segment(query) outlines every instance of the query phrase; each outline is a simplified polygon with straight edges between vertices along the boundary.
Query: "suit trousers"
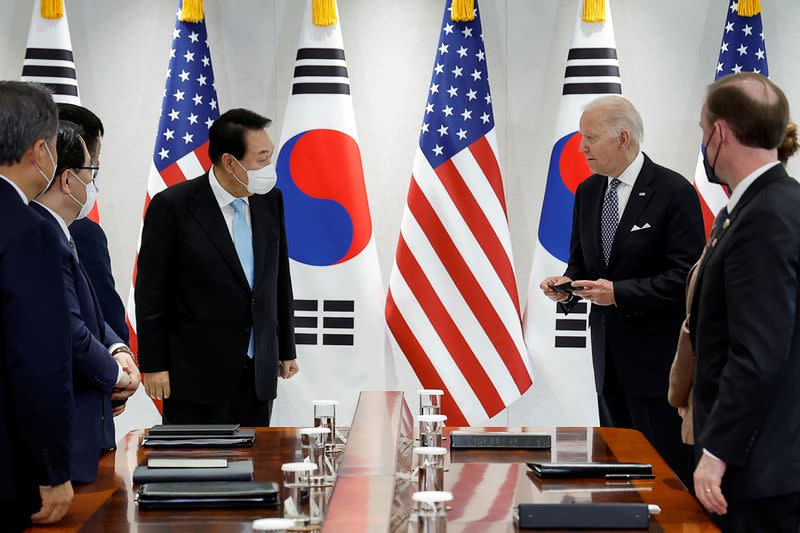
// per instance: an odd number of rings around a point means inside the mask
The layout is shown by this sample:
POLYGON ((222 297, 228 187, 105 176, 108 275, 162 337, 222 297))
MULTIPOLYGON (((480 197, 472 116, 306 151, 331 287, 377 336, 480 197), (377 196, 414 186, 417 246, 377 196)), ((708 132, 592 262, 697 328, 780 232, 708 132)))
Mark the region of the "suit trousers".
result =
POLYGON ((35 488, 25 495, 14 501, 0 501, 0 530, 15 533, 24 531, 31 526, 31 522, 30 517, 41 509, 41 501, 38 488, 35 488))
POLYGON ((712 521, 725 533, 797 533, 800 528, 800 493, 796 493, 755 500, 736 502, 728 501, 728 512, 725 516, 711 515, 712 521))
POLYGON ((692 447, 684 444, 681 439, 681 419, 676 410, 669 405, 666 398, 655 398, 634 396, 626 392, 624 385, 620 381, 611 356, 606 351, 605 372, 602 393, 598 399, 601 426, 606 427, 626 428, 638 430, 644 435, 688 489, 693 491, 692 472, 693 458, 692 447))
POLYGON ((228 398, 214 397, 214 391, 208 391, 209 397, 217 401, 212 405, 193 403, 171 398, 164 401, 163 424, 240 424, 241 426, 268 427, 270 423, 273 401, 264 402, 257 397, 255 385, 255 362, 245 356, 239 385, 235 389, 233 397, 228 398))

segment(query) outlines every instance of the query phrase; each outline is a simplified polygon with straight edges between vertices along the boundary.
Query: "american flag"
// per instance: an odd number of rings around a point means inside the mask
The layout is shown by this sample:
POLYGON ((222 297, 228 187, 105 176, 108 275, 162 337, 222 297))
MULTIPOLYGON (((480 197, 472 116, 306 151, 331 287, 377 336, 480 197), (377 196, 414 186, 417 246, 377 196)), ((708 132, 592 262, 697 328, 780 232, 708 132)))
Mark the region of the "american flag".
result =
MULTIPOLYGON (((738 1, 731 1, 728 6, 726 20, 723 32, 719 55, 715 70, 715 81, 732 73, 753 72, 769 77, 765 40, 760 9, 753 16, 745 16, 740 13, 740 7, 738 1)), ((708 181, 704 169, 701 149, 695 174, 695 185, 700 197, 706 231, 708 235, 716 215, 728 202, 728 196, 723 188, 708 181)))
POLYGON ((532 384, 531 369, 523 339, 502 179, 499 167, 486 57, 477 1, 474 21, 452 22, 448 0, 445 10, 401 230, 386 305, 386 316, 395 351, 404 355, 423 387, 444 390, 443 410, 451 425, 477 424, 497 414, 521 396, 532 384))
MULTIPOLYGON (((205 20, 195 23, 184 22, 180 20, 182 0, 178 4, 178 10, 169 53, 169 65, 166 72, 166 83, 163 95, 162 106, 152 162, 149 175, 143 217, 153 196, 171 185, 197 177, 207 172, 211 165, 208 153, 208 130, 215 119, 220 116, 209 50, 205 20)), ((137 346, 134 294, 134 289, 137 272, 135 263, 132 284, 129 295, 127 310, 132 349, 136 354, 137 346)))

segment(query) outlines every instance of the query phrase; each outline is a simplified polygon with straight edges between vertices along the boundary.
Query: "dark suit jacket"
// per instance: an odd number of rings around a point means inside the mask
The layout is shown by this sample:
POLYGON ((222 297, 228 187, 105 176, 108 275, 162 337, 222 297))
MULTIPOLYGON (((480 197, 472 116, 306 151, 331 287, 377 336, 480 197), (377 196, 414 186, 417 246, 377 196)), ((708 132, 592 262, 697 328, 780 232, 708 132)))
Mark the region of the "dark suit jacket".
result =
POLYGON ((729 226, 718 231, 717 242, 709 250, 697 277, 690 327, 695 354, 694 397, 694 428, 697 452, 705 448, 728 464, 722 483, 723 494, 730 500, 761 498, 800 491, 800 314, 800 184, 787 175, 783 165, 776 165, 753 182, 728 216, 729 226))
POLYGON ((86 273, 70 251, 67 239, 55 218, 39 204, 33 202, 29 205, 58 231, 60 259, 66 291, 66 298, 70 321, 72 341, 74 412, 70 470, 71 481, 86 483, 95 481, 101 450, 114 448, 114 428, 110 396, 117 381, 119 367, 107 349, 122 341, 104 320, 99 302, 86 273))
POLYGON ((112 271, 107 238, 101 226, 88 218, 83 218, 75 221, 70 225, 69 229, 77 248, 80 262, 87 274, 97 296, 105 320, 111 327, 120 339, 127 345, 129 341, 129 331, 126 321, 125 309, 122 300, 116 290, 112 271))
POLYGON ((209 185, 209 174, 163 190, 153 198, 146 213, 138 262, 135 295, 140 371, 146 372, 170 371, 171 399, 212 405, 221 397, 230 397, 239 383, 250 337, 251 326, 255 328, 255 370, 257 395, 264 402, 275 399, 279 360, 295 359, 293 302, 281 191, 275 189, 264 195, 254 195, 249 198, 254 254, 254 288, 250 288, 219 206, 209 185))
POLYGON ((702 216, 696 192, 690 183, 677 173, 654 163, 645 154, 643 166, 632 190, 616 232, 608 266, 604 262, 600 235, 602 206, 608 180, 606 176, 592 175, 578 187, 575 198, 569 263, 565 275, 573 280, 605 278, 614 283, 616 306, 592 306, 590 316, 593 358, 597 393, 602 392, 607 357, 612 362, 626 393, 641 397, 658 397, 666 399, 669 373, 684 312, 685 295, 684 290, 687 272, 700 256, 705 241, 702 216), (650 228, 631 231, 634 225, 641 227, 648 223, 650 228))
POLYGON ((69 323, 57 245, 57 236, 52 228, 29 208, 10 184, 0 178, 0 474, 0 502, 16 502, 24 513, 38 495, 37 485, 57 485, 69 480, 69 448, 71 436, 73 402, 69 323))

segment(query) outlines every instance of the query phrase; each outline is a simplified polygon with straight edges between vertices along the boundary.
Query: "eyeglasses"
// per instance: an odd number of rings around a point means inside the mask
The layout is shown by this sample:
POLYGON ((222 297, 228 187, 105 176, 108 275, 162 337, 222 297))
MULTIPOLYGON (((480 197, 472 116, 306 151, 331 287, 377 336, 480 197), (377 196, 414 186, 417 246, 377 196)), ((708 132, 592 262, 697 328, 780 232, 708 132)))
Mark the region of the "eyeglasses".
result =
POLYGON ((85 166, 73 167, 77 170, 91 170, 92 172, 92 177, 91 181, 95 181, 96 178, 100 167, 95 165, 96 166, 85 166))

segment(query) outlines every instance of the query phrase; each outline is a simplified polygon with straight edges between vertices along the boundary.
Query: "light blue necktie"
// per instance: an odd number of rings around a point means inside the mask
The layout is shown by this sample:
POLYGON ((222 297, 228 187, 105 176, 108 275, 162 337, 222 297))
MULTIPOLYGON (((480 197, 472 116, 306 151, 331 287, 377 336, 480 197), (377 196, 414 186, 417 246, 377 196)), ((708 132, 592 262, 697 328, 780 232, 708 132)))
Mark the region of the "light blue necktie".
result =
MULTIPOLYGON (((234 210, 234 215, 232 225, 233 242, 248 282, 252 290, 254 277, 254 258, 251 229, 245 216, 245 200, 240 198, 233 201, 231 204, 234 210)), ((252 326, 247 356, 253 358, 254 353, 254 332, 252 326)))

